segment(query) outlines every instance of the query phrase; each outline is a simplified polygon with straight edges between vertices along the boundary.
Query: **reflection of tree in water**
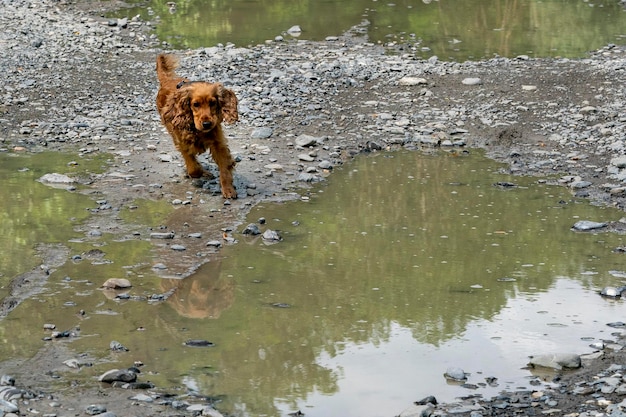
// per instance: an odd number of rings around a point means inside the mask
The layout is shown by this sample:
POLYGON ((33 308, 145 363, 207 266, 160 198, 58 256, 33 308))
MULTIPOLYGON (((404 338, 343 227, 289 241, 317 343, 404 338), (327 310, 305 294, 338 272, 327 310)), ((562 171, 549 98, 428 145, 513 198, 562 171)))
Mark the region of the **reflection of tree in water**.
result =
POLYGON ((220 317, 221 313, 233 304, 235 283, 233 279, 228 277, 222 277, 220 273, 222 263, 218 261, 211 261, 200 267, 197 272, 184 279, 162 279, 160 285, 164 292, 176 289, 174 293, 167 301, 181 316, 192 318, 207 318, 216 319, 220 317))
MULTIPOLYGON (((470 322, 495 316, 517 292, 542 291, 552 285, 555 276, 579 276, 590 240, 584 235, 569 234, 571 215, 585 216, 582 205, 567 211, 547 205, 542 190, 524 191, 524 187, 507 190, 492 186, 497 181, 512 180, 498 173, 498 167, 473 152, 466 156, 404 154, 382 154, 357 160, 335 180, 324 186, 324 198, 267 207, 256 207, 248 218, 269 218, 265 227, 283 232, 284 242, 266 247, 257 239, 244 237, 221 262, 209 262, 185 280, 163 280, 163 289, 179 288, 169 301, 180 316, 198 318, 195 322, 217 345, 192 361, 193 349, 186 352, 184 369, 207 392, 225 396, 223 409, 242 415, 278 415, 277 400, 294 408, 314 392, 331 395, 337 392, 342 370, 325 367, 320 358, 333 358, 358 345, 382 346, 392 338, 395 327, 408 329, 417 341, 437 347, 464 332, 470 322), (498 277, 516 277, 516 282, 497 282, 498 277), (292 308, 274 308, 273 303, 288 303, 292 308)), ((558 202, 560 189, 546 190, 558 202)), ((181 370, 179 355, 168 358, 181 370)))
POLYGON ((170 14, 169 0, 151 0, 154 16, 148 15, 145 6, 124 9, 129 17, 139 14, 148 19, 160 16, 160 23, 157 28, 159 39, 166 40, 175 47, 194 48, 230 42, 240 46, 255 44, 280 34, 296 22, 302 26, 304 39, 320 40, 329 35, 339 35, 367 19, 367 37, 373 43, 400 39, 412 41, 411 33, 420 41, 416 52, 426 58, 434 54, 445 60, 449 57, 461 62, 467 59, 491 58, 495 55, 513 57, 522 54, 532 54, 536 56, 556 56, 579 57, 614 40, 615 36, 622 33, 621 2, 612 0, 596 0, 593 7, 586 1, 564 1, 474 0, 456 1, 402 0, 372 8, 372 0, 332 1, 301 0, 296 2, 288 0, 213 0, 208 8, 206 0, 177 0, 176 13, 170 14), (426 52, 421 53, 421 47, 427 47, 426 52))
MULTIPOLYGON (((324 188, 324 199, 312 200, 301 212, 301 226, 290 230, 288 222, 293 216, 288 207, 256 212, 253 216, 282 219, 277 225, 285 229, 287 244, 277 245, 263 255, 251 254, 228 261, 242 268, 253 265, 253 274, 282 284, 271 287, 275 297, 269 301, 287 301, 296 306, 306 306, 306 311, 293 311, 295 327, 290 335, 307 333, 310 343, 322 346, 332 355, 338 341, 371 342, 388 338, 389 324, 394 322, 411 330, 416 340, 437 346, 463 333, 468 323, 480 318, 487 320, 499 313, 508 300, 520 292, 539 291, 550 287, 556 275, 578 277, 583 257, 562 254, 584 253, 588 241, 569 232, 571 211, 552 206, 543 193, 558 194, 561 189, 536 186, 534 191, 525 191, 526 186, 508 190, 493 186, 496 181, 510 180, 522 185, 524 180, 497 174, 499 166, 484 160, 475 151, 466 156, 430 156, 417 153, 382 154, 353 162, 343 177, 324 188), (499 282, 502 277, 516 278, 515 282, 499 282), (309 318, 314 311, 320 318, 309 318)), ((582 214, 586 208, 578 206, 575 211, 582 214)))
POLYGON ((36 180, 46 173, 55 172, 63 173, 77 179, 99 166, 100 160, 83 158, 77 166, 67 164, 73 159, 77 159, 77 155, 68 155, 54 152, 29 155, 2 155, 0 162, 0 178, 2 182, 0 189, 0 199, 11 204, 4 204, 0 213, 0 223, 2 227, 3 238, 0 244, 0 282, 3 286, 17 274, 30 270, 40 261, 35 256, 34 248, 38 243, 65 242, 72 234, 72 225, 86 217, 88 213, 84 208, 94 203, 79 193, 70 193, 40 183, 36 180))

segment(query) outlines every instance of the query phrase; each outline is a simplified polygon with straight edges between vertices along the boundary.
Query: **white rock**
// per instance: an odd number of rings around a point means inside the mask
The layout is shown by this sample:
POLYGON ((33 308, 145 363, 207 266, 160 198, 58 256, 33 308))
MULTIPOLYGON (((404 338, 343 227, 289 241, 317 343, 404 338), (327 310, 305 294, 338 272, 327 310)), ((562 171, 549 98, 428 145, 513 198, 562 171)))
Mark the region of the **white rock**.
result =
POLYGON ((137 394, 137 395, 130 397, 130 399, 146 403, 150 403, 154 402, 154 400, 151 396, 144 394, 137 394))
POLYGON ((467 85, 477 85, 482 84, 482 80, 479 78, 466 78, 462 80, 462 84, 467 85))
POLYGON ((66 175, 55 173, 49 173, 51 174, 46 174, 42 176, 39 180, 39 181, 43 183, 62 184, 70 184, 75 182, 74 179, 73 179, 66 175))
POLYGON ((529 363, 532 366, 551 368, 559 370, 562 369, 576 369, 581 367, 581 358, 579 355, 570 353, 564 353, 558 354, 548 354, 533 356, 529 363))
POLYGON ((467 379, 466 373, 465 373, 463 369, 456 367, 449 367, 444 374, 444 376, 448 379, 449 379, 457 381, 463 381, 467 379))
POLYGON ((10 402, 3 399, 0 399, 0 410, 7 413, 14 413, 18 411, 20 409, 16 405, 10 402))
POLYGON ((128 288, 132 287, 132 285, 129 280, 122 278, 109 278, 102 286, 102 287, 112 289, 128 288))
POLYGON ((414 86, 424 84, 428 83, 427 82, 427 80, 423 78, 413 77, 403 77, 398 81, 398 85, 407 86, 414 86))
POLYGON ((614 166, 621 169, 624 168, 626 168, 626 157, 624 156, 618 156, 620 157, 612 158, 610 162, 612 166, 614 166))
POLYGON ((295 25, 293 26, 287 30, 287 33, 291 35, 292 36, 298 36, 300 35, 302 31, 299 25, 295 25))
POLYGON ((317 144, 321 142, 320 138, 311 136, 309 135, 300 135, 295 141, 297 146, 305 147, 312 146, 317 144))
POLYGON ((601 222, 595 222, 586 220, 582 220, 575 223, 572 228, 575 230, 584 231, 603 228, 607 226, 607 223, 601 222))
POLYGON ((592 113, 597 111, 597 109, 595 107, 591 106, 586 106, 581 109, 580 110, 581 113, 592 113))
POLYGON ((264 166, 264 168, 274 171, 283 171, 283 169, 284 169, 282 165, 277 163, 272 163, 264 166))

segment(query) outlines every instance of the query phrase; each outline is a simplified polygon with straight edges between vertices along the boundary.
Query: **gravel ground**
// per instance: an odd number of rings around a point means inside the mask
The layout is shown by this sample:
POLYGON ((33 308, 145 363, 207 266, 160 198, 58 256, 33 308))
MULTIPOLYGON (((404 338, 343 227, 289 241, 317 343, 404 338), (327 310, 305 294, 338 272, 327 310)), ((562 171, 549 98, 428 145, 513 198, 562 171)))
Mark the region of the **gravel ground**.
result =
MULTIPOLYGON (((462 63, 414 60, 410 45, 396 45, 391 49, 369 43, 360 36, 361 28, 323 42, 285 41, 244 48, 224 46, 177 52, 182 58, 180 73, 192 79, 220 81, 234 90, 239 98, 240 123, 226 128, 233 154, 237 156, 236 186, 242 199, 223 201, 216 182, 185 179, 182 161, 160 123, 153 101, 158 87, 154 71, 156 54, 168 48, 151 35, 149 21, 102 18, 102 2, 39 0, 0 0, 0 70, 4 76, 0 89, 0 152, 78 152, 83 155, 105 152, 115 155, 107 172, 85 179, 89 192, 112 208, 94 214, 84 227, 123 236, 130 233, 115 212, 139 197, 189 204, 194 216, 169 220, 171 228, 199 228, 219 240, 224 230, 237 226, 251 207, 261 201, 301 198, 312 183, 324 180, 335 168, 359 153, 401 148, 451 151, 484 149, 491 158, 505 163, 511 173, 545 176, 598 204, 626 209, 626 48, 611 44, 583 59, 533 59, 524 56, 462 63)), ((622 378, 624 360, 622 332, 617 327, 612 347, 600 350, 597 359, 585 358, 581 371, 561 373, 532 392, 509 393, 498 399, 467 398, 458 404, 413 407, 401 415, 531 415, 625 416, 620 404, 626 391, 622 378)), ((71 355, 60 345, 46 348, 29 361, 6 361, 0 365, 0 372, 14 376, 17 387, 30 389, 36 396, 14 400, 19 409, 14 415, 40 414, 61 416, 95 414, 108 408, 108 416, 219 415, 204 398, 184 399, 198 405, 190 408, 152 390, 145 392, 158 400, 149 402, 130 391, 99 384, 50 393, 45 374, 71 355)), ((161 254, 170 274, 183 277, 198 266, 189 261, 168 258, 168 253, 161 254)), ((401 404, 388 415, 395 415, 411 405, 401 404)), ((610 227, 623 231, 622 222, 613 222, 610 227)), ((0 391, 0 398, 11 399, 7 389, 0 391)), ((4 306, 7 315, 16 303, 4 306)))

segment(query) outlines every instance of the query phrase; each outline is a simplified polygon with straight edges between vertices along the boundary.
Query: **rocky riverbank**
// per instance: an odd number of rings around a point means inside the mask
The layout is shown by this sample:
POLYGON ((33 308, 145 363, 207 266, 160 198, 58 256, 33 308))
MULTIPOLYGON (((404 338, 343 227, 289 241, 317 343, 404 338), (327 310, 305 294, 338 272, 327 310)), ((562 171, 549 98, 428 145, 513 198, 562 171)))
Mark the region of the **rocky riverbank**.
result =
MULTIPOLYGON (((370 44, 358 35, 359 30, 323 42, 285 41, 244 48, 218 46, 182 52, 181 72, 190 78, 222 81, 239 96, 241 122, 225 130, 238 161, 236 183, 241 199, 225 202, 219 194, 217 182, 185 179, 180 157, 160 123, 153 103, 157 88, 154 66, 155 55, 168 47, 150 34, 151 23, 135 20, 102 18, 101 3, 45 0, 0 0, 0 70, 4 77, 0 90, 0 152, 77 152, 83 155, 106 152, 113 155, 108 171, 85 179, 90 194, 105 202, 84 227, 86 233, 94 229, 123 236, 130 233, 115 213, 140 196, 192 206, 193 218, 171 219, 173 230, 185 225, 221 240, 224 231, 237 225, 252 206, 261 201, 300 198, 311 183, 323 180, 336 167, 359 153, 393 149, 484 149, 492 158, 506 163, 511 173, 546 176, 597 203, 626 209, 626 48, 612 44, 579 60, 562 59, 500 58, 479 62, 455 63, 413 59, 409 46, 395 45, 393 50, 370 44)), ((421 405, 402 413, 410 415, 622 415, 624 357, 622 331, 616 327, 612 341, 593 359, 584 360, 582 370, 538 380, 537 391, 508 393, 497 399, 467 398, 457 404, 421 405)), ((63 347, 55 344, 28 361, 6 361, 0 364, 0 373, 13 375, 17 389, 0 390, 0 398, 16 402, 17 410, 4 403, 5 411, 20 415, 39 413, 46 415, 219 415, 208 398, 175 398, 154 390, 138 393, 98 383, 61 392, 50 392, 40 373, 53 370, 66 354, 63 347)), ((184 276, 197 267, 192 261, 169 258, 168 252, 162 253, 170 274, 184 276)), ((409 405, 399 404, 393 415, 409 405)))

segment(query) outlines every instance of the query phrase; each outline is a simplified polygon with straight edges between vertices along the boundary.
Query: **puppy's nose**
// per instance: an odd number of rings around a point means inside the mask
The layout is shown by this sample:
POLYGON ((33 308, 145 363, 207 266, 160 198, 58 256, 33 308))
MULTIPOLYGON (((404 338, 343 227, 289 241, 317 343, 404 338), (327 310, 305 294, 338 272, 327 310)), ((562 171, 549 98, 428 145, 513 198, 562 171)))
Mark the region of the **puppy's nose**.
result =
POLYGON ((212 127, 212 123, 208 121, 204 121, 203 123, 202 121, 202 127, 206 130, 211 129, 212 127))

